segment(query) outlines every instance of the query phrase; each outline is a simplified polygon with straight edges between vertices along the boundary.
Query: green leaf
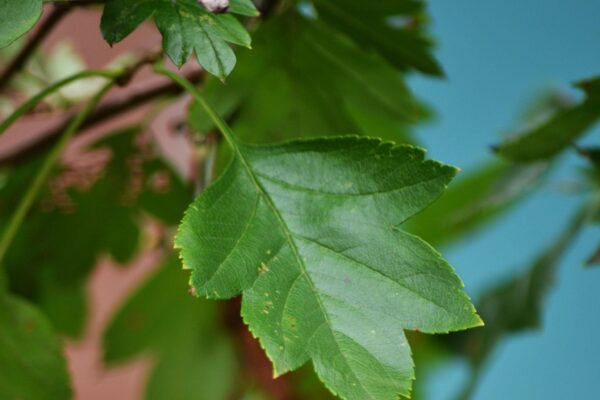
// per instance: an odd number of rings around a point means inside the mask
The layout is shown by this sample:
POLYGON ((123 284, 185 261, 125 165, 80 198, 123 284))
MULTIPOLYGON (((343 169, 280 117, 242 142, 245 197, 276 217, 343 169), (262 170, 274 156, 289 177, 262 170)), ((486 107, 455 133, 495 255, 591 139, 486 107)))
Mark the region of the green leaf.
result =
POLYGON ((155 273, 135 291, 116 314, 104 334, 105 360, 110 364, 120 363, 133 357, 148 353, 154 355, 157 363, 151 374, 146 391, 146 399, 201 400, 225 400, 230 398, 236 375, 236 361, 230 339, 219 329, 216 304, 197 300, 186 294, 187 278, 179 268, 179 261, 172 253, 155 273))
MULTIPOLYGON (((207 82, 203 92, 208 101, 225 117, 234 117, 232 125, 237 136, 253 143, 264 143, 296 137, 353 133, 399 141, 408 141, 408 126, 426 118, 428 113, 407 87, 401 74, 378 55, 363 51, 353 42, 321 22, 310 20, 291 12, 261 25, 254 36, 253 51, 241 50, 239 65, 224 85, 214 79, 207 82)), ((189 116, 192 126, 199 132, 205 133, 214 126, 203 110, 196 103, 192 108, 189 116)))
POLYGON ((508 159, 520 162, 532 162, 538 160, 550 158, 558 154, 573 143, 577 139, 591 129, 600 119, 600 77, 579 83, 578 85, 586 94, 586 98, 578 104, 556 113, 546 121, 513 137, 506 140, 496 147, 496 151, 502 156, 508 159))
POLYGON ((600 245, 587 260, 586 262, 586 266, 599 266, 600 264, 600 245))
POLYGON ((6 47, 23 35, 33 27, 40 17, 42 12, 42 0, 0 0, 0 48, 6 47))
MULTIPOLYGON (((8 273, 11 291, 36 303, 45 313, 59 332, 78 337, 82 333, 87 309, 83 286, 101 254, 109 254, 120 263, 127 263, 139 249, 140 233, 139 220, 143 211, 170 225, 176 225, 180 220, 186 207, 192 198, 191 192, 169 166, 162 160, 136 146, 135 140, 142 132, 139 126, 115 132, 96 142, 91 150, 81 156, 93 159, 94 151, 107 152, 110 158, 99 176, 89 176, 91 171, 66 168, 58 173, 57 181, 71 181, 75 178, 87 176, 88 186, 71 185, 58 191, 47 188, 31 211, 7 254, 5 265, 8 273), (136 170, 134 164, 140 167, 136 170)), ((43 159, 34 157, 30 160, 11 167, 4 187, 0 188, 0 233, 43 159)))
MULTIPOLYGON (((237 19, 230 15, 216 15, 207 11, 194 0, 108 0, 104 9, 101 24, 101 31, 106 41, 111 45, 122 40, 132 32, 143 22, 154 15, 158 28, 163 36, 163 46, 167 55, 178 66, 182 66, 194 52, 198 61, 207 71, 221 79, 225 78, 232 70, 236 61, 235 54, 227 42, 249 47, 251 42, 250 36, 237 19)), ((238 1, 231 11, 243 14, 251 14, 251 6, 245 1, 238 1)))
POLYGON ((573 218, 563 233, 527 268, 520 274, 493 286, 482 297, 478 302, 478 309, 487 323, 484 329, 458 333, 449 337, 449 344, 454 350, 467 355, 473 367, 473 373, 466 385, 460 398, 466 400, 471 398, 483 368, 497 346, 506 336, 520 332, 539 328, 543 315, 543 305, 549 292, 554 284, 556 272, 565 253, 570 247, 583 227, 589 222, 592 215, 598 211, 599 204, 595 202, 590 202, 581 208, 573 218))
POLYGON ((241 400, 271 400, 265 395, 257 391, 250 391, 244 395, 241 400))
MULTIPOLYGON (((71 280, 63 278, 52 272, 56 265, 54 260, 50 260, 48 266, 44 268, 34 268, 41 269, 40 276, 34 278, 37 283, 35 297, 35 301, 48 319, 59 333, 65 334, 73 337, 77 337, 82 333, 82 329, 86 320, 88 311, 87 294, 83 279, 79 279, 71 280)), ((77 261, 77 256, 72 258, 77 261)), ((81 265, 83 270, 86 266, 81 265)))
POLYGON ((424 3, 411 1, 407 2, 391 0, 377 1, 333 0, 312 0, 319 18, 346 35, 366 50, 373 50, 377 52, 395 66, 401 69, 415 69, 428 74, 439 76, 443 75, 442 69, 431 53, 432 42, 424 36, 419 28, 423 21, 422 13, 424 3), (396 26, 389 20, 402 15, 401 23, 396 26))
POLYGON ((449 189, 441 199, 414 218, 409 223, 410 231, 428 242, 436 245, 456 241, 480 227, 522 199, 536 187, 544 176, 549 167, 548 163, 542 162, 526 165, 513 165, 497 162, 478 166, 472 169, 473 172, 465 176, 453 185, 449 189))
POLYGON ((255 17, 260 15, 254 4, 251 0, 230 0, 229 9, 230 12, 236 14, 247 16, 255 17))
POLYGON ((71 390, 65 361, 63 357, 60 343, 49 324, 43 315, 31 305, 24 301, 5 293, 0 290, 0 398, 10 400, 15 399, 38 400, 65 400, 71 398, 71 390))
POLYGON ((276 376, 312 360, 318 374, 331 391, 346 399, 397 399, 398 395, 408 395, 414 378, 409 346, 403 333, 404 329, 438 333, 478 326, 481 322, 450 265, 433 249, 420 239, 398 229, 398 225, 438 198, 456 172, 455 168, 424 160, 424 150, 409 146, 398 146, 373 139, 347 137, 291 142, 283 145, 259 147, 236 144, 234 158, 224 175, 200 196, 187 211, 176 238, 185 268, 192 269, 191 283, 197 294, 212 298, 228 298, 243 293, 242 316, 273 362, 276 376))

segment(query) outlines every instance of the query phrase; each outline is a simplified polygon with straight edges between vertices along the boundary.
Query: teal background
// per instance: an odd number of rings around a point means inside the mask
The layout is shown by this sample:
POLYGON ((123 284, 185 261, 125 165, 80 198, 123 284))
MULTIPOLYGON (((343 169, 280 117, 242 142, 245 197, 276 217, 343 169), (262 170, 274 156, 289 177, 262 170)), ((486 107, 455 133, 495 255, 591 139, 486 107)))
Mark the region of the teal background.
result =
MULTIPOLYGON (((489 146, 497 142, 502 134, 518 126, 518 119, 525 106, 537 95, 550 88, 563 90, 576 98, 581 95, 570 87, 570 83, 600 73, 600 0, 535 0, 503 1, 429 0, 429 7, 433 20, 433 33, 439 44, 437 54, 447 73, 447 80, 438 81, 416 76, 411 78, 412 88, 438 111, 437 120, 418 129, 419 139, 430 152, 430 157, 459 166, 466 172, 476 168, 479 162, 492 157, 489 146)), ((546 301, 542 330, 513 336, 498 348, 480 382, 474 399, 600 399, 600 269, 583 269, 582 262, 600 242, 600 228, 588 228, 579 238, 562 263, 555 287, 546 301)), ((529 266, 531 262, 563 229, 582 198, 563 189, 576 179, 577 169, 585 163, 574 155, 565 155, 562 166, 554 172, 548 184, 490 227, 479 231, 444 252, 463 278, 468 292, 474 298, 493 283, 529 266)), ((451 399, 468 375, 465 362, 457 361, 440 368, 427 384, 427 399, 439 400, 451 399)), ((597 129, 581 143, 599 143, 600 133, 597 129)))

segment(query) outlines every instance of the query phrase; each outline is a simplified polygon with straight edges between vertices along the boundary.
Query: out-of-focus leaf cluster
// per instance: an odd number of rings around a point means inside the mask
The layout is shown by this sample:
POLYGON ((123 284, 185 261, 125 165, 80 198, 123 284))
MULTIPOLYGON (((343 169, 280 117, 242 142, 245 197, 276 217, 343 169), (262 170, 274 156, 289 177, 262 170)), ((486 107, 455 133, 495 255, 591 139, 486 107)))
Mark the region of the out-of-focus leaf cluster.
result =
MULTIPOLYGON (((90 273, 101 255, 109 253, 116 262, 125 263, 132 259, 139 248, 142 217, 145 212, 172 226, 177 223, 191 197, 191 193, 168 164, 136 146, 134 140, 140 131, 137 127, 107 137, 96 143, 83 157, 89 160, 99 149, 110 150, 110 156, 104 167, 96 165, 80 168, 66 166, 56 175, 30 213, 13 243, 4 262, 11 291, 38 304, 59 331, 74 336, 80 335, 85 321, 86 307, 84 286, 90 273)), ((0 190, 0 229, 9 218, 35 174, 44 154, 40 154, 4 171, 4 183, 0 190)))
POLYGON ((121 307, 104 333, 104 359, 110 365, 118 364, 141 356, 150 356, 155 363, 147 384, 145 398, 158 400, 167 398, 177 400, 197 399, 202 400, 229 400, 237 388, 238 362, 234 347, 228 334, 220 327, 220 310, 217 303, 196 299, 188 294, 187 274, 180 269, 179 259, 170 252, 158 268, 129 298, 121 307))
MULTIPOLYGON (((571 221, 560 236, 528 266, 524 267, 520 273, 485 290, 476 303, 477 308, 486 324, 484 328, 454 334, 441 338, 429 339, 416 335, 416 359, 424 358, 430 360, 420 365, 434 365, 452 356, 465 356, 471 365, 472 374, 457 398, 468 399, 473 396, 480 374, 502 339, 512 334, 538 328, 542 325, 543 305, 548 293, 553 287, 555 274, 564 254, 570 247, 579 233, 591 224, 597 224, 600 210, 600 172, 596 148, 577 147, 576 140, 591 132, 600 117, 600 86, 598 77, 576 84, 584 90, 585 98, 579 103, 569 101, 565 96, 552 93, 541 98, 524 114, 523 127, 519 134, 506 139, 494 148, 504 160, 481 165, 451 187, 445 196, 413 220, 413 231, 432 242, 449 245, 471 235, 501 213, 506 213, 538 188, 547 186, 551 178, 550 168, 557 168, 561 162, 560 156, 569 150, 574 150, 587 164, 584 174, 578 174, 581 189, 574 193, 583 199, 579 210, 575 210, 571 221)), ((588 265, 598 263, 598 249, 587 260, 588 265)))
MULTIPOLYGON (((430 65, 436 65, 430 53, 430 44, 424 39, 420 23, 424 10, 421 2, 368 2, 324 0, 313 3, 303 2, 297 7, 288 8, 275 18, 260 25, 254 36, 253 50, 239 50, 240 64, 224 86, 218 80, 208 80, 203 92, 208 100, 232 126, 238 136, 250 142, 263 143, 296 137, 352 133, 380 137, 402 142, 413 141, 409 134, 410 126, 426 119, 431 114, 412 94, 405 84, 402 71, 423 69, 429 73, 437 73, 438 69, 418 68, 422 65, 403 53, 414 54, 418 51, 407 51, 403 43, 390 40, 396 35, 406 37, 411 46, 417 48, 430 65), (415 25, 396 27, 389 21, 394 17, 401 17, 415 25), (365 29, 363 15, 374 19, 369 26, 370 36, 363 36, 360 32, 365 29), (345 23, 346 17, 361 15, 359 26, 345 23), (342 12, 341 19, 333 17, 342 12), (346 10, 347 3, 353 6, 346 10)), ((190 114, 190 123, 198 133, 212 129, 212 123, 199 106, 193 105, 190 114)))

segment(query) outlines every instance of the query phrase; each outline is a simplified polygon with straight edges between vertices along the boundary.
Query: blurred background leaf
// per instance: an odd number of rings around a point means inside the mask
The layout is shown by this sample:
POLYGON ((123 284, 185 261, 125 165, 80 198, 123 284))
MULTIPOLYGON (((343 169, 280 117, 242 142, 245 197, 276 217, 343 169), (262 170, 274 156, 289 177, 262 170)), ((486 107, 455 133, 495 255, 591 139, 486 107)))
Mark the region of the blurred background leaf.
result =
POLYGON ((556 113, 550 116, 548 120, 539 123, 536 127, 528 129, 502 142, 496 149, 497 153, 508 159, 519 162, 531 162, 552 157, 572 145, 574 141, 590 130, 600 118, 600 78, 594 78, 577 84, 586 94, 586 98, 581 102, 556 113))
POLYGON ((1 288, 0 296, 0 399, 56 400, 65 400, 70 399, 72 395, 66 363, 62 353, 62 346, 47 320, 45 316, 32 305, 25 301, 7 293, 1 288))
MULTIPOLYGON (((83 288, 91 272, 102 254, 110 254, 118 263, 126 264, 140 248, 140 225, 143 211, 170 224, 178 222, 193 195, 171 167, 155 155, 143 151, 134 142, 142 128, 134 127, 104 137, 80 157, 93 159, 100 149, 109 151, 109 159, 105 164, 97 163, 82 169, 66 165, 49 185, 17 235, 5 261, 8 273, 11 291, 27 298, 39 305, 59 332, 72 336, 80 336, 84 325, 87 307, 83 288)), ((8 170, 4 185, 0 190, 0 229, 12 212, 40 163, 41 157, 34 157, 8 170)))
POLYGON ((482 329, 461 332, 438 338, 458 354, 463 354, 469 359, 472 370, 470 378, 458 398, 467 400, 471 398, 481 375, 483 369, 501 340, 510 335, 533 329, 539 329, 542 323, 543 306, 550 290, 554 286, 556 273, 564 254, 568 250, 579 233, 590 222, 592 215, 598 211, 600 204, 596 199, 585 204, 574 216, 565 230, 556 241, 549 246, 523 273, 517 275, 486 290, 477 303, 477 308, 486 324, 482 329))
POLYGON ((512 165, 501 162, 493 162, 473 169, 471 173, 465 176, 447 190, 443 197, 408 222, 410 231, 433 245, 454 242, 471 233, 514 205, 537 187, 548 168, 548 164, 543 162, 529 165, 512 165))
POLYGON ((148 354, 156 363, 147 384, 146 395, 147 399, 202 400, 227 400, 236 389, 237 365, 236 355, 230 338, 219 326, 219 307, 217 303, 194 298, 188 294, 187 273, 181 270, 179 261, 174 254, 169 254, 155 273, 134 292, 115 314, 104 334, 104 358, 109 366, 148 354))

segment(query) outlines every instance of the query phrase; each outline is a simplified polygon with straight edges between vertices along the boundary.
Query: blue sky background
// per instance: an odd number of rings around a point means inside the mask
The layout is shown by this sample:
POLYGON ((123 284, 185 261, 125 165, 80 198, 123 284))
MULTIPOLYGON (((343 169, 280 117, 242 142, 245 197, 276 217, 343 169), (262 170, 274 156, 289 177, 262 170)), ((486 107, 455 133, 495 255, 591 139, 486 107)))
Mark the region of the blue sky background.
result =
MULTIPOLYGON (((561 89, 570 94, 579 95, 568 84, 600 73, 600 0, 532 0, 506 1, 428 0, 433 20, 433 32, 439 43, 437 54, 449 77, 442 82, 420 77, 411 78, 412 88, 438 111, 438 120, 418 130, 420 141, 429 149, 430 157, 457 165, 467 172, 481 161, 492 157, 488 147, 497 141, 501 134, 515 127, 523 108, 538 94, 549 88, 561 89)), ((600 229, 590 228, 583 233, 562 264, 556 285, 546 303, 543 330, 510 337, 499 349, 483 376, 476 393, 475 399, 596 399, 600 388, 600 268, 592 270, 582 268, 582 262, 600 242, 600 229)), ((560 191, 560 185, 574 180, 576 168, 584 164, 576 156, 566 156, 562 167, 554 172, 551 182, 501 220, 444 252, 463 278, 470 294, 475 298, 490 284, 528 266, 533 258, 561 232, 582 198, 560 191)), ((428 384, 428 400, 449 400, 466 377, 466 364, 457 362, 441 368, 428 384)), ((584 141, 600 143, 600 129, 584 141)))

